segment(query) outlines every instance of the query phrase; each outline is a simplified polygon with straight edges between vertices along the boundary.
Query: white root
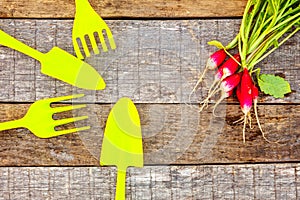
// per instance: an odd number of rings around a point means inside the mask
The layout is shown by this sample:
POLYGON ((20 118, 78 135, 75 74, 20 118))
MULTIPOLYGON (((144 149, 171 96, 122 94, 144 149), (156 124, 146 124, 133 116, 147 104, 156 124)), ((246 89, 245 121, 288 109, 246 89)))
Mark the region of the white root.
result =
POLYGON ((213 83, 211 85, 208 92, 209 93, 213 90, 214 90, 220 85, 221 81, 222 80, 219 80, 215 79, 213 83))
POLYGON ((275 142, 268 140, 265 136, 265 134, 263 130, 262 129, 259 119, 257 109, 257 102, 254 102, 254 108, 256 120, 259 128, 261 132, 263 137, 267 142, 272 143, 280 144, 278 139, 276 142, 275 140, 275 142))
POLYGON ((250 111, 248 114, 249 125, 250 129, 253 129, 252 123, 252 119, 250 111))
POLYGON ((244 118, 244 116, 239 119, 233 122, 233 124, 239 124, 243 122, 244 118))
POLYGON ((242 130, 243 136, 243 143, 245 143, 246 139, 245 140, 246 125, 249 124, 249 127, 252 128, 252 120, 250 112, 246 113, 245 112, 244 116, 242 116, 238 121, 237 119, 234 123, 233 121, 234 125, 236 123, 243 123, 243 132, 242 130))
MULTIPOLYGON (((252 118, 250 112, 248 112, 242 117, 234 122, 233 122, 234 124, 239 123, 243 123, 243 141, 245 144, 245 135, 246 125, 249 124, 249 126, 252 130, 253 129, 252 124, 252 118)), ((279 143, 279 140, 275 141, 276 142, 270 141, 270 140, 266 138, 264 131, 262 129, 259 119, 257 109, 257 102, 254 102, 254 110, 257 123, 261 133, 263 137, 267 142, 276 144, 283 145, 279 143)))
POLYGON ((215 114, 215 111, 218 106, 222 101, 223 99, 224 101, 224 97, 221 97, 216 103, 213 107, 213 111, 212 112, 214 117, 219 117, 219 116, 215 114))
POLYGON ((208 95, 204 100, 200 102, 200 105, 202 105, 199 110, 199 112, 202 112, 203 108, 204 109, 207 105, 208 107, 209 99, 222 89, 218 88, 217 88, 209 94, 208 95))
POLYGON ((247 121, 247 113, 246 113, 243 118, 244 118, 243 132, 243 142, 244 144, 246 140, 245 137, 245 132, 247 121))
POLYGON ((198 80, 194 87, 189 95, 189 102, 191 102, 191 97, 193 93, 195 93, 196 90, 199 85, 202 81, 208 69, 207 65, 206 67, 201 75, 198 80))
POLYGON ((226 97, 227 96, 223 93, 219 99, 215 104, 213 107, 213 112, 212 112, 214 117, 220 117, 215 114, 215 111, 218 106, 226 97))

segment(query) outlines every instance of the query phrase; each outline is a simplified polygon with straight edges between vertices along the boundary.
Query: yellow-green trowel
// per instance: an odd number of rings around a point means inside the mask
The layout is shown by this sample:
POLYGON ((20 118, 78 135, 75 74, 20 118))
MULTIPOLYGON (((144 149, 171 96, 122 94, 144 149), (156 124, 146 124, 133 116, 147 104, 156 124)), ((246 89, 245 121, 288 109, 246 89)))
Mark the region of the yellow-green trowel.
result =
POLYGON ((100 161, 100 166, 107 165, 112 165, 117 166, 118 170, 117 181, 115 200, 125 200, 125 193, 126 171, 127 167, 131 166, 136 167, 143 167, 143 154, 142 137, 139 114, 133 102, 129 98, 123 97, 115 104, 110 113, 107 120, 102 146, 100 161))

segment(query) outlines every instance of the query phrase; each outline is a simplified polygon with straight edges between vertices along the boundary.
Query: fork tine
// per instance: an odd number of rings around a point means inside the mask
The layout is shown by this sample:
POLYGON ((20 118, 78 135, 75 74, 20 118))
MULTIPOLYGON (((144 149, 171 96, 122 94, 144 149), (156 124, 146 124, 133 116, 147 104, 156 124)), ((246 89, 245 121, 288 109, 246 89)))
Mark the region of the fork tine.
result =
POLYGON ((95 54, 99 54, 100 53, 97 45, 96 40, 93 34, 90 34, 88 35, 92 46, 93 50, 95 54))
POLYGON ((64 101, 72 99, 79 98, 84 96, 84 94, 76 94, 72 95, 59 97, 56 97, 48 99, 45 99, 51 103, 64 101))
POLYGON ((54 120, 54 125, 57 126, 58 126, 71 123, 78 121, 80 121, 88 118, 88 116, 80 116, 82 117, 69 118, 57 120, 54 120))
POLYGON ((80 48, 78 44, 78 43, 74 37, 73 42, 73 44, 75 52, 75 53, 77 57, 78 58, 82 60, 84 59, 84 58, 80 50, 80 48))
POLYGON ((108 49, 103 35, 102 32, 99 31, 97 32, 100 40, 100 42, 102 46, 103 51, 106 52, 108 51, 108 49))
POLYGON ((90 126, 85 126, 83 127, 70 129, 64 130, 55 131, 50 134, 53 136, 53 137, 62 135, 74 133, 86 130, 89 130, 90 128, 90 126))
POLYGON ((90 53, 85 39, 84 37, 80 37, 81 42, 84 52, 86 56, 86 57, 90 57, 90 53))
POLYGON ((114 40, 113 35, 110 29, 108 28, 109 29, 105 29, 107 36, 108 37, 111 49, 116 49, 116 45, 114 40))
POLYGON ((82 104, 78 105, 68 106, 63 106, 51 108, 53 109, 53 113, 59 113, 72 110, 84 108, 86 107, 86 104, 82 104))

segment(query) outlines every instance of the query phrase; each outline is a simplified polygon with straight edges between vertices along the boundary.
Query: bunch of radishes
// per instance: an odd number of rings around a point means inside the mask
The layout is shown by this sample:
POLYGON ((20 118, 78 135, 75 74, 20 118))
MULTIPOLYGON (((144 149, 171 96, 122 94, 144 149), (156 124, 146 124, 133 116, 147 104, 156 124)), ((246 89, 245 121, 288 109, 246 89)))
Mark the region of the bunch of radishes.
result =
POLYGON ((245 143, 245 129, 248 122, 251 127, 251 116, 250 112, 253 104, 256 118, 261 132, 264 138, 268 141, 265 136, 258 119, 257 109, 258 93, 259 93, 258 86, 262 92, 273 96, 276 98, 283 98, 285 94, 291 92, 289 83, 282 78, 273 75, 265 74, 260 74, 260 69, 254 67, 291 37, 300 29, 300 0, 249 0, 246 6, 239 33, 227 46, 223 46, 219 41, 212 41, 207 44, 214 45, 220 49, 211 55, 208 60, 205 70, 199 79, 191 94, 194 92, 202 80, 207 70, 212 69, 217 69, 213 82, 209 90, 207 98, 201 101, 200 112, 206 107, 213 96, 220 93, 220 98, 215 105, 214 110, 221 101, 235 93, 240 104, 241 109, 244 114, 243 118, 239 121, 244 121, 243 134, 243 140, 245 143), (237 47, 238 51, 237 55, 231 55, 229 51, 237 47), (254 75, 256 75, 257 84, 254 81, 254 75))

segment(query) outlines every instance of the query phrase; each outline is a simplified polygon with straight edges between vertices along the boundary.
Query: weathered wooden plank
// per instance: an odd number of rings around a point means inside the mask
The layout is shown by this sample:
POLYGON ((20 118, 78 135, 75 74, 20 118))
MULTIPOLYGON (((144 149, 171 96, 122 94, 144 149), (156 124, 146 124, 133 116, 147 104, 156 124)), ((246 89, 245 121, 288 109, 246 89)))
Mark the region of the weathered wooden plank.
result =
MULTIPOLYGON (((238 105, 227 105, 227 111, 222 111, 227 116, 214 118, 210 110, 205 111, 199 115, 197 106, 192 107, 184 104, 136 104, 140 114, 144 140, 144 156, 146 164, 192 164, 215 163, 272 162, 300 161, 298 139, 300 135, 299 121, 300 117, 300 105, 259 105, 259 113, 261 122, 267 138, 272 141, 280 141, 281 145, 266 142, 262 137, 256 124, 253 119, 253 129, 246 128, 246 144, 242 143, 242 124, 234 124, 242 115, 238 105)), ((105 122, 112 105, 92 105, 85 109, 73 113, 76 116, 88 114, 89 120, 76 124, 76 126, 91 125, 91 130, 75 134, 48 139, 39 139, 25 129, 18 129, 3 131, 0 135, 0 166, 88 166, 98 166, 105 122)), ((17 104, 0 104, 0 116, 1 121, 17 119, 24 115, 29 105, 17 104)), ((65 113, 64 116, 70 116, 72 113, 65 113)))
MULTIPOLYGON (((91 4, 100 15, 105 18, 119 18, 123 17, 142 18, 149 18, 196 17, 225 17, 242 16, 244 8, 246 4, 247 0, 234 0, 226 1, 218 0, 214 1, 204 0, 193 0, 195 1, 183 0, 179 1, 173 0, 166 1, 162 0, 148 0, 144 1, 134 0, 120 0, 116 1, 112 0, 104 0, 102 1, 90 0, 91 4)), ((32 0, 2 0, 0 3, 0 17, 3 18, 74 18, 75 9, 74 0, 69 1, 45 0, 38 1, 32 0)))
MULTIPOLYGON (((138 200, 157 199, 245 199, 298 199, 298 186, 300 182, 298 174, 300 169, 300 165, 298 164, 288 164, 226 165, 174 166, 147 166, 141 169, 137 168, 129 168, 127 173, 126 186, 126 199, 138 200)), ((12 199, 16 200, 20 199, 24 200, 31 199, 90 199, 114 199, 116 175, 116 169, 112 167, 47 167, 25 167, 21 168, 11 167, 2 167, 0 170, 0 199, 8 200, 12 199)))
MULTIPOLYGON (((37 99, 52 96, 64 95, 76 92, 84 92, 88 94, 86 101, 93 102, 108 103, 117 101, 120 97, 125 96, 131 97, 135 102, 146 103, 181 103, 189 101, 188 97, 199 75, 203 69, 209 54, 216 49, 207 45, 209 40, 217 39, 226 44, 238 32, 240 20, 233 20, 222 19, 218 20, 193 20, 175 21, 171 20, 163 21, 157 20, 153 21, 131 20, 113 20, 108 22, 114 34, 118 48, 113 51, 88 58, 87 62, 93 65, 103 76, 107 83, 107 87, 104 91, 96 92, 91 92, 75 89, 62 82, 54 80, 40 73, 40 64, 36 61, 10 49, 0 46, 0 91, 1 95, 0 101, 11 102, 32 102, 37 99)), ((55 44, 73 54, 71 38, 72 20, 15 20, 1 19, 0 28, 24 42, 43 52, 48 52, 55 44)), ((299 103, 300 97, 299 78, 300 56, 299 33, 259 65, 264 72, 274 74, 281 73, 289 81, 294 92, 283 100, 269 97, 262 97, 261 102, 290 102, 299 103)), ((212 80, 208 78, 191 100, 196 102, 204 96, 212 80)))
MULTIPOLYGON (((255 194, 254 186, 255 184, 259 184, 259 182, 255 182, 254 177, 255 173, 254 172, 255 169, 252 166, 248 165, 236 165, 238 166, 234 166, 233 181, 239 184, 235 184, 234 193, 234 195, 235 199, 246 200, 251 199, 255 199, 255 194)), ((265 177, 267 178, 270 179, 269 177, 265 177)))

